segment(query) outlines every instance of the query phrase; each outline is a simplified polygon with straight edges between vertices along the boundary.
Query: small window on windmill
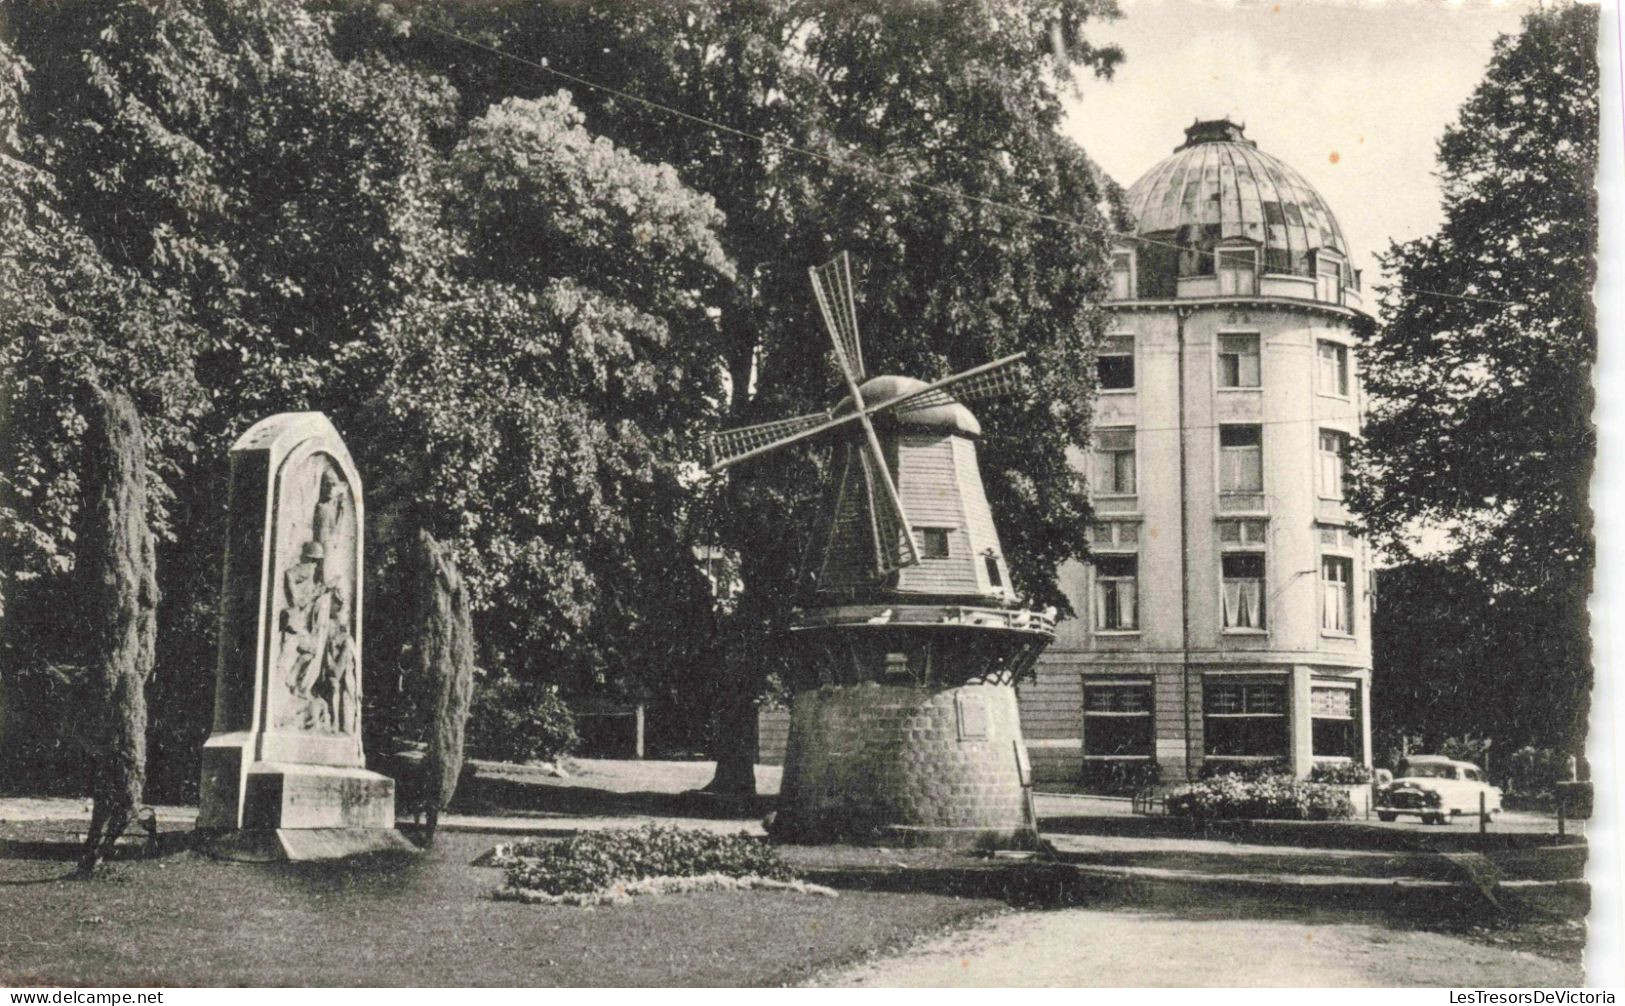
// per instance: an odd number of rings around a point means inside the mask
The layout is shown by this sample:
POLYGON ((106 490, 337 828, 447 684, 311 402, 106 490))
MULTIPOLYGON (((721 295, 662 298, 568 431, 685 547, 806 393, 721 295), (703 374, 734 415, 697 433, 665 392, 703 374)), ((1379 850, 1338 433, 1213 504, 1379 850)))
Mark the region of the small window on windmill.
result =
POLYGON ((883 669, 883 675, 886 682, 902 684, 911 683, 914 679, 910 664, 909 655, 904 652, 887 652, 883 669))
POLYGON ((984 561, 988 583, 991 588, 1001 588, 1004 582, 1001 571, 999 559, 990 551, 984 555, 984 561))
POLYGON ((916 528, 918 548, 923 559, 946 559, 950 557, 949 535, 951 529, 945 528, 916 528))

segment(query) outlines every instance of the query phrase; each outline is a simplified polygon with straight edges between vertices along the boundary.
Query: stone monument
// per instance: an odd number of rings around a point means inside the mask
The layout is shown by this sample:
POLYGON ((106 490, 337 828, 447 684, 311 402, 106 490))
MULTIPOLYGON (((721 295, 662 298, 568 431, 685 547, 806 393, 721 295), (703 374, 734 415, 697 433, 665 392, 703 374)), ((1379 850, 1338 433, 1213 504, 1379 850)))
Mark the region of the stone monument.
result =
POLYGON ((313 860, 410 845, 394 829, 394 782, 365 768, 361 737, 361 608, 363 503, 358 473, 337 431, 321 412, 282 413, 255 424, 231 449, 225 573, 220 607, 213 731, 203 748, 198 827, 233 847, 272 857, 313 860))

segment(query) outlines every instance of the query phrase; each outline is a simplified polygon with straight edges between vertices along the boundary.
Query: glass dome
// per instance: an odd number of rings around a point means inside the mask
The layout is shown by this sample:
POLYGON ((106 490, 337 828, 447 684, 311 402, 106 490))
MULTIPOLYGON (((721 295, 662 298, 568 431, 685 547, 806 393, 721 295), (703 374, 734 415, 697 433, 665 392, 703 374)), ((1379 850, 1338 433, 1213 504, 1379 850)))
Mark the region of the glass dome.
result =
POLYGON ((1171 287, 1176 277, 1212 275, 1219 246, 1258 247, 1262 273, 1315 276, 1317 251, 1337 252, 1343 286, 1355 285, 1347 263, 1348 249, 1341 229, 1324 199, 1300 174, 1244 137, 1244 126, 1224 119, 1197 121, 1185 130, 1186 142, 1146 173, 1127 192, 1127 205, 1135 220, 1135 233, 1181 246, 1185 251, 1135 241, 1142 287, 1171 287))

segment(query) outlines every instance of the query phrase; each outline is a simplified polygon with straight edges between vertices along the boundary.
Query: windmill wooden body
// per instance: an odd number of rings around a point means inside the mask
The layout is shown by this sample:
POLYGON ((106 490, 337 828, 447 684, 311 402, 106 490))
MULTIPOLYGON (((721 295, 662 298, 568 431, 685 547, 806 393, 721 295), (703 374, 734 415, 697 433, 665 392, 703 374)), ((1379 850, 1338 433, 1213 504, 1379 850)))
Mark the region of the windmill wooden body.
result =
POLYGON ((1019 353, 935 382, 865 373, 848 260, 845 255, 809 272, 846 386, 844 397, 824 412, 724 432, 710 443, 713 471, 815 436, 833 441, 836 451, 807 565, 808 602, 791 624, 805 657, 794 703, 776 829, 803 840, 848 839, 900 831, 959 844, 1026 845, 1035 835, 1013 685, 1053 637, 1054 613, 1025 610, 1015 593, 980 475, 976 446, 981 427, 964 403, 1007 393, 1017 386, 1019 353))

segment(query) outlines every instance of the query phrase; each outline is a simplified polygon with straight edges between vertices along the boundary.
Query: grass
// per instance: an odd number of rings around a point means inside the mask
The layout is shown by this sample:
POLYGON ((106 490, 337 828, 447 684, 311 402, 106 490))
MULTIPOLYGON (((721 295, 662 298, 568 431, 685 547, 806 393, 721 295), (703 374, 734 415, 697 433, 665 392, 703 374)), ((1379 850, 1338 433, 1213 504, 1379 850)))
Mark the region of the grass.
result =
POLYGON ((219 862, 190 852, 117 862, 93 882, 65 879, 72 861, 45 857, 62 848, 71 826, 59 823, 0 824, 0 840, 10 843, 0 871, 7 911, 0 913, 0 985, 132 986, 269 985, 440 986, 773 985, 796 981, 816 970, 857 959, 1000 908, 1003 902, 984 889, 965 897, 929 891, 864 891, 863 871, 897 872, 939 861, 942 853, 792 849, 798 868, 840 870, 847 881, 837 899, 772 892, 707 892, 662 896, 596 909, 502 903, 489 898, 501 871, 467 865, 498 840, 496 836, 444 833, 431 853, 418 857, 373 856, 341 863, 241 864, 219 862))

